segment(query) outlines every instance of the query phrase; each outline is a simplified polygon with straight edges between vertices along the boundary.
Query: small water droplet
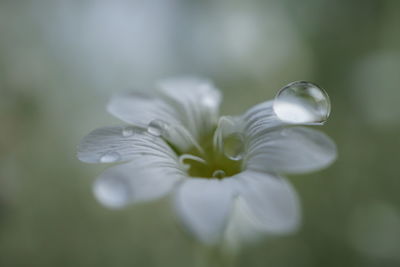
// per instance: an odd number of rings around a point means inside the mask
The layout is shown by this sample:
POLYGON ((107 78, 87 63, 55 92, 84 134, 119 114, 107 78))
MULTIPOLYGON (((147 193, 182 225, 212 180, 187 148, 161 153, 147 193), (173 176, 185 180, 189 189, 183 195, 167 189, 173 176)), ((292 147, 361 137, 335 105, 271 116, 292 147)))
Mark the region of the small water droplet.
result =
POLYGON ((226 175, 226 173, 222 170, 218 170, 214 171, 212 175, 214 178, 218 178, 220 179, 225 177, 226 175))
POLYGON ((126 179, 115 177, 105 177, 107 178, 102 178, 96 181, 93 189, 96 196, 99 201, 103 204, 109 207, 114 208, 119 208, 127 204, 132 197, 132 193, 131 187, 129 183, 126 179))
POLYGON ((244 140, 243 136, 239 133, 232 133, 224 138, 223 141, 223 151, 226 157, 230 158, 229 159, 237 161, 242 159, 243 158, 244 148, 244 140))
POLYGON ((149 123, 147 130, 148 132, 149 133, 154 136, 162 136, 167 134, 169 126, 168 123, 158 119, 155 119, 149 123))
POLYGON ((291 127, 289 128, 285 128, 280 131, 280 133, 282 136, 286 136, 285 137, 290 135, 292 131, 293 131, 291 127))
POLYGON ((121 157, 119 153, 114 151, 110 151, 105 153, 100 157, 99 161, 102 163, 110 163, 118 161, 120 158, 121 157))
POLYGON ((321 88, 314 84, 303 81, 298 81, 289 84, 280 89, 274 100, 273 108, 278 118, 287 123, 300 124, 323 124, 327 119, 330 113, 330 102, 328 94, 321 88))
POLYGON ((134 130, 133 127, 128 126, 128 127, 123 128, 122 133, 123 136, 125 137, 129 137, 133 135, 134 134, 134 130))

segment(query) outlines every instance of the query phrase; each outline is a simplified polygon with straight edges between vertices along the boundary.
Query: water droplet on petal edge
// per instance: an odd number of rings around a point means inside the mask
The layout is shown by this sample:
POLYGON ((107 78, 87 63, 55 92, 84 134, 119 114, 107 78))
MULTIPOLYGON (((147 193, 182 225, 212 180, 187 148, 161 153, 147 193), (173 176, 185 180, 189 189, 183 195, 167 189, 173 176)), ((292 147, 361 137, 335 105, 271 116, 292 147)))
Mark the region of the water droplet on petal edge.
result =
POLYGON ((281 136, 287 137, 288 135, 289 137, 292 132, 294 130, 290 127, 291 128, 283 128, 280 132, 281 136))
POLYGON ((128 127, 123 128, 122 131, 122 135, 125 137, 129 137, 133 135, 134 134, 134 130, 133 127, 128 126, 128 127))
POLYGON ((293 82, 280 89, 275 98, 273 104, 273 108, 275 113, 279 119, 285 122, 295 124, 323 124, 327 119, 330 113, 331 106, 328 94, 323 89, 312 83, 303 81, 296 81, 298 82, 293 82))
POLYGON ((118 152, 110 151, 105 153, 100 157, 99 161, 102 163, 111 163, 115 162, 119 160, 121 156, 120 155, 118 152))
POLYGON ((150 122, 147 128, 148 133, 149 133, 154 136, 161 136, 166 134, 168 130, 169 125, 165 122, 157 119, 150 122))

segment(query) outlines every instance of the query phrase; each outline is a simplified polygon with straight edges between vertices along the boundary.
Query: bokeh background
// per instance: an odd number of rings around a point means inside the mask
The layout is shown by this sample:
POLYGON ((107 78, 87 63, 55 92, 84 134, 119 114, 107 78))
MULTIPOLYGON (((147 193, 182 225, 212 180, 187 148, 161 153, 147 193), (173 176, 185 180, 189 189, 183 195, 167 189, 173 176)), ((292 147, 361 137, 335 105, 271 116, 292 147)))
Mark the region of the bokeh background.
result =
POLYGON ((0 266, 122 266, 193 266, 195 245, 178 227, 170 210, 168 199, 115 211, 99 206, 92 194, 91 183, 106 166, 84 164, 75 159, 76 146, 81 138, 94 128, 120 123, 105 112, 105 104, 113 93, 129 90, 149 90, 159 78, 191 74, 211 78, 224 93, 223 114, 239 114, 256 103, 272 98, 280 87, 295 80, 308 80, 323 86, 330 95, 333 108, 328 124, 320 128, 336 141, 339 151, 338 161, 330 168, 313 174, 289 177, 301 197, 303 208, 303 224, 298 233, 261 242, 244 248, 238 259, 237 266, 308 266, 400 266, 400 181, 399 177, 400 117, 400 1, 392 0, 258 0, 233 0, 193 1, 184 0, 14 1, 0 0, 0 266))

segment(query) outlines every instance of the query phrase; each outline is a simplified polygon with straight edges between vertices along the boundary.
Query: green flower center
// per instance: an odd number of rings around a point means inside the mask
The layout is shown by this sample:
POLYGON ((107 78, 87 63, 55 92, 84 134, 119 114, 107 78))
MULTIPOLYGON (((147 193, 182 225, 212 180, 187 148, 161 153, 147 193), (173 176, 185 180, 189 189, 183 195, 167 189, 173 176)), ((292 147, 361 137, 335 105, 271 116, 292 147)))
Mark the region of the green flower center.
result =
POLYGON ((243 138, 237 134, 233 134, 226 136, 223 140, 222 151, 215 147, 213 139, 215 130, 210 135, 206 136, 200 140, 199 145, 204 151, 200 152, 194 147, 182 155, 188 154, 195 157, 184 158, 183 163, 188 167, 187 172, 189 176, 207 178, 209 179, 216 178, 220 179, 230 177, 242 171, 243 138), (205 161, 196 160, 195 158, 199 158, 205 161))

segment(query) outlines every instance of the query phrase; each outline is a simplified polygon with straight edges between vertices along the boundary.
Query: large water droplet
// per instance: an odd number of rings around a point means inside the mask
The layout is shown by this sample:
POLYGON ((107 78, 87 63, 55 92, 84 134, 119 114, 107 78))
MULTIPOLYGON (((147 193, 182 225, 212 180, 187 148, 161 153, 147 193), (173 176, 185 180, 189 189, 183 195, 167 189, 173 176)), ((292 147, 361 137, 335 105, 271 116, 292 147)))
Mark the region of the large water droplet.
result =
POLYGON ((323 124, 327 119, 330 113, 331 106, 328 94, 321 88, 314 84, 303 81, 297 81, 287 85, 280 90, 274 99, 273 108, 278 118, 287 123, 300 124, 323 124))
POLYGON ((225 177, 226 175, 226 173, 222 170, 217 170, 213 172, 212 176, 215 178, 217 178, 221 179, 225 177))
POLYGON ((99 161, 102 163, 110 163, 115 162, 119 160, 121 156, 118 152, 112 151, 110 151, 105 153, 100 157, 99 161))
POLYGON ((161 120, 157 119, 155 119, 149 123, 147 130, 151 135, 156 136, 162 136, 167 134, 168 132, 169 124, 161 120))
POLYGON ((129 183, 126 179, 114 177, 106 177, 108 178, 103 178, 96 181, 93 188, 96 197, 102 204, 112 208, 119 208, 127 204, 132 197, 132 192, 131 187, 129 183))
POLYGON ((229 159, 237 161, 237 160, 241 160, 243 158, 244 148, 244 140, 243 136, 239 133, 233 133, 226 136, 223 140, 223 152, 229 159))
POLYGON ((134 128, 130 126, 126 126, 128 127, 124 127, 122 130, 122 134, 124 137, 128 137, 133 136, 134 132, 134 128))

